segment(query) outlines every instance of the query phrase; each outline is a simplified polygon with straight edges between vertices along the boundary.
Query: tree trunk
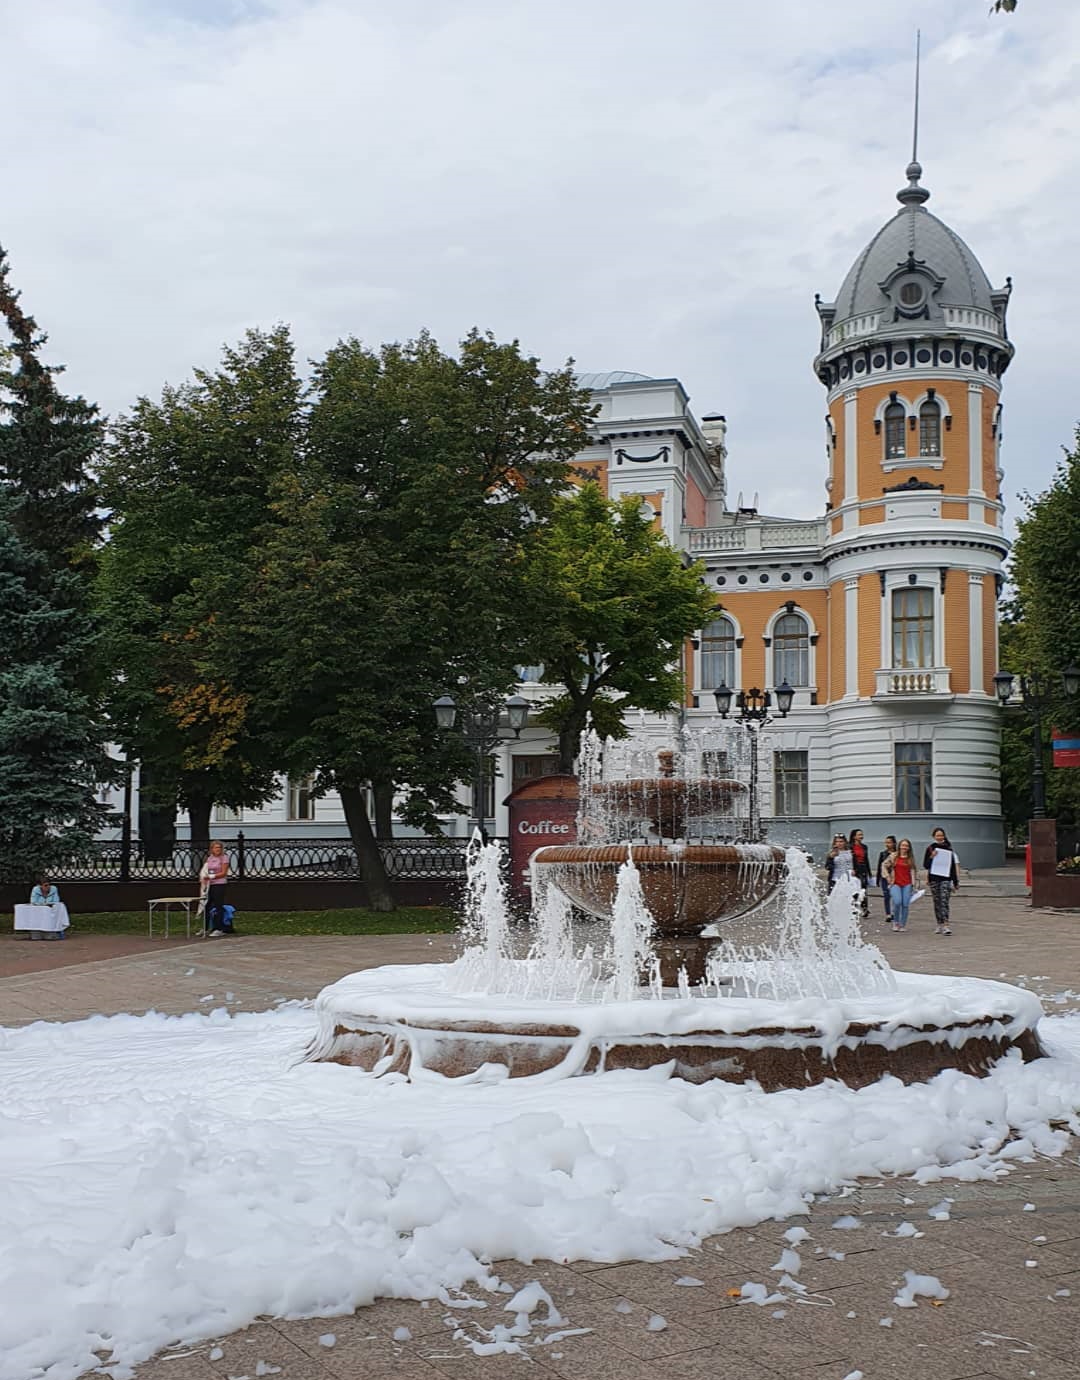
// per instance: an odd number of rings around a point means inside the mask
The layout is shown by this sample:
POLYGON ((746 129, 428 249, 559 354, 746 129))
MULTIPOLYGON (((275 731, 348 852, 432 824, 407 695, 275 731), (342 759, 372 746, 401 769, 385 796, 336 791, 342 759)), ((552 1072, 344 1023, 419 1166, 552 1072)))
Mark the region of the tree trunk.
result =
POLYGON ((392 782, 373 784, 374 811, 375 817, 375 835, 380 840, 387 840, 393 838, 393 810, 394 786, 392 782))
POLYGON ((393 912, 397 907, 389 884, 380 850, 368 816, 364 790, 359 786, 339 786, 339 793, 354 848, 360 864, 367 892, 369 908, 378 912, 393 912))
POLYGON ((188 798, 187 809, 189 817, 191 842, 194 849, 208 850, 210 837, 210 821, 213 802, 209 797, 198 796, 188 798))

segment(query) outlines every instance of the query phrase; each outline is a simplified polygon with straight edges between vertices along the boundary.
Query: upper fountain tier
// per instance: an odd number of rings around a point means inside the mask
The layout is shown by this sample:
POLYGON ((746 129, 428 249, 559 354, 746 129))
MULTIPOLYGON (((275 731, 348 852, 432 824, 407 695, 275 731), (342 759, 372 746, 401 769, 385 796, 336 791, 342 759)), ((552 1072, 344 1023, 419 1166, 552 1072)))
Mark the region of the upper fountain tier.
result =
POLYGON ((688 832, 699 836, 714 832, 712 821, 732 816, 736 799, 747 794, 747 786, 742 781, 709 776, 690 779, 675 776, 675 753, 669 749, 657 753, 660 773, 659 777, 639 777, 620 780, 593 781, 588 791, 602 802, 605 828, 604 832, 619 839, 641 835, 641 824, 647 822, 659 837, 667 839, 684 838, 688 832))

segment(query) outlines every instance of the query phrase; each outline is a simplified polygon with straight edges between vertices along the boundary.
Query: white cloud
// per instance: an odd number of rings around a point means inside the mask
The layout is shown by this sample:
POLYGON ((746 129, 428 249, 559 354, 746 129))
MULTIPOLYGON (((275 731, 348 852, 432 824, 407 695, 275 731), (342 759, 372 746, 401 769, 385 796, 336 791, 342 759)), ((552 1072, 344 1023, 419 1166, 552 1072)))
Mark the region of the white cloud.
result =
POLYGON ((1013 18, 988 16, 984 0, 914 0, 903 11, 858 0, 659 5, 653 0, 550 0, 541 7, 512 0, 403 0, 392 6, 370 0, 191 0, 54 0, 36 7, 0 0, 5 56, 5 207, 0 226, 17 282, 76 386, 112 411, 215 358, 248 325, 290 320, 308 356, 350 331, 374 343, 430 328, 449 346, 474 323, 520 339, 551 364, 573 352, 584 369, 627 368, 683 378, 700 413, 718 408, 730 418, 731 490, 757 491, 770 511, 815 512, 823 503, 822 392, 809 367, 818 341, 813 292, 832 298, 854 255, 891 212, 909 153, 912 26, 923 25, 923 124, 919 147, 934 210, 968 240, 996 285, 1010 272, 1016 284, 1010 323, 1019 351, 1006 382, 1006 464, 1015 487, 1044 485, 1080 411, 1073 339, 1077 307, 1080 15, 1070 0, 1023 5, 1013 18))

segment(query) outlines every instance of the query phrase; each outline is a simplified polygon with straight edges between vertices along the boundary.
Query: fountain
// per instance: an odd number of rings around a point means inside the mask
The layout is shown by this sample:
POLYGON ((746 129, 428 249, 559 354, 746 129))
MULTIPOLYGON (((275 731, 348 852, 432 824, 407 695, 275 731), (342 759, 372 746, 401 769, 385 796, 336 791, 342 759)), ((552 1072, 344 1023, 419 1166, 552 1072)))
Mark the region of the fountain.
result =
POLYGON ((316 1002, 320 1030, 307 1057, 387 1073, 486 1081, 506 1077, 559 1078, 614 1069, 663 1066, 687 1081, 756 1081, 767 1090, 838 1079, 859 1087, 890 1073, 909 1083, 949 1068, 982 1075, 1013 1047, 1027 1060, 1042 1054, 1036 1030, 1042 1007, 1031 994, 1002 982, 896 973, 859 932, 857 883, 840 883, 827 900, 804 852, 765 844, 757 812, 755 730, 726 723, 658 753, 646 738, 605 745, 588 734, 579 764, 578 844, 539 848, 532 858, 531 943, 518 944, 510 918, 502 847, 475 839, 470 847, 463 952, 454 964, 389 967, 353 974, 323 990, 316 1002))

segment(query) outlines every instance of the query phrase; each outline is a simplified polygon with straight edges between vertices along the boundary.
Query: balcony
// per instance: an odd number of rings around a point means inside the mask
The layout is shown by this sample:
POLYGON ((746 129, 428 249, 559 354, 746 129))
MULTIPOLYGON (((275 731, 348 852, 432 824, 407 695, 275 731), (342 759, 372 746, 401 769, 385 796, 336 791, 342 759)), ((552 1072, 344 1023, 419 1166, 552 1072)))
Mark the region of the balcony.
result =
POLYGON ((887 703, 914 702, 946 703, 954 698, 951 688, 951 670, 947 667, 928 668, 880 669, 875 671, 875 689, 872 699, 876 702, 887 703))

